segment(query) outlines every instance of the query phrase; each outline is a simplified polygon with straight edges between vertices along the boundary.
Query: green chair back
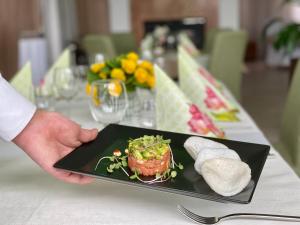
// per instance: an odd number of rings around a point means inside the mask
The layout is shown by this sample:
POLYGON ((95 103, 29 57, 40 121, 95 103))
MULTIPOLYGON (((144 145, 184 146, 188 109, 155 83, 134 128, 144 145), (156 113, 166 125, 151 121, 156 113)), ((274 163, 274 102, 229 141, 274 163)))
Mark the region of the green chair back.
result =
POLYGON ((137 46, 134 34, 132 33, 114 33, 112 34, 111 35, 112 41, 116 52, 118 55, 126 53, 133 51, 137 51, 137 46))
POLYGON ((299 59, 294 73, 293 78, 287 98, 286 105, 284 109, 280 132, 280 144, 281 148, 279 150, 282 154, 292 165, 296 170, 300 176, 300 61, 299 59))
POLYGON ((89 56, 92 56, 98 53, 99 53, 103 54, 105 58, 112 58, 116 56, 116 53, 113 42, 110 36, 108 35, 102 35, 90 34, 88 35, 87 35, 83 38, 82 43, 83 48, 85 49, 89 56))
POLYGON ((220 80, 226 85, 236 98, 238 101, 240 98, 240 90, 242 74, 242 69, 247 40, 247 33, 243 31, 224 31, 217 34, 214 41, 212 52, 209 58, 208 69, 216 78, 220 80))
POLYGON ((211 54, 215 41, 216 37, 219 33, 227 31, 231 31, 231 29, 227 28, 210 28, 205 34, 205 40, 203 48, 203 53, 206 54, 211 54))

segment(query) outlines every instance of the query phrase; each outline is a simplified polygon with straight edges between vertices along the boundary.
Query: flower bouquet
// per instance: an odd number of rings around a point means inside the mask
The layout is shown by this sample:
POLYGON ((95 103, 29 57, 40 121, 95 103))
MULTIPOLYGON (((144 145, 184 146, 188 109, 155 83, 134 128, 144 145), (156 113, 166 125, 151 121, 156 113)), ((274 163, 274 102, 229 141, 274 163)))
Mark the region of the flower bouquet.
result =
POLYGON ((96 80, 115 79, 122 80, 125 84, 126 88, 128 92, 132 92, 138 87, 148 89, 154 88, 155 84, 155 78, 153 70, 153 64, 146 60, 140 60, 138 54, 131 52, 125 55, 121 55, 115 58, 106 61, 102 63, 96 63, 91 65, 87 75, 88 83, 86 87, 86 90, 88 94, 90 93, 91 83, 96 80))

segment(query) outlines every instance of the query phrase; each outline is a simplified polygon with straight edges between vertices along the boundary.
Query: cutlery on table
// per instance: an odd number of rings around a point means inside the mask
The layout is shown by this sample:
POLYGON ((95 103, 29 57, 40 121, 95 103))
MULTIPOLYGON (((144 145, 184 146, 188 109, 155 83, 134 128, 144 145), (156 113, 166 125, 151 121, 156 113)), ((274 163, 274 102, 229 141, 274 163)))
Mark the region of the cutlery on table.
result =
POLYGON ((177 205, 177 207, 178 211, 188 218, 199 224, 214 224, 220 221, 221 220, 231 218, 242 218, 242 217, 246 218, 250 218, 260 219, 258 218, 266 219, 281 220, 285 220, 299 222, 300 220, 300 216, 296 216, 278 215, 267 214, 247 213, 239 213, 231 214, 219 217, 204 217, 196 214, 190 211, 181 205, 177 205))

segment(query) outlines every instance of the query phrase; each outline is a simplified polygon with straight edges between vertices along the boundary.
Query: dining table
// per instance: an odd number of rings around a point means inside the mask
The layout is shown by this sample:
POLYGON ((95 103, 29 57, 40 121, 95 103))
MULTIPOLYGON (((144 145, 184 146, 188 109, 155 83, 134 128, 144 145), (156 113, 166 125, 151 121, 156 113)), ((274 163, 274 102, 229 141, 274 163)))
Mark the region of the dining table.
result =
MULTIPOLYGON (((251 202, 249 204, 225 203, 213 201, 123 184, 96 178, 93 183, 85 185, 70 184, 56 179, 44 171, 20 149, 12 143, 0 141, 0 225, 82 225, 86 224, 95 225, 101 224, 156 225, 177 225, 194 224, 194 222, 181 215, 177 210, 177 205, 181 205, 202 216, 220 216, 233 213, 264 213, 300 216, 300 179, 288 164, 271 145, 255 122, 245 110, 240 103, 234 100, 229 91, 227 91, 239 109, 240 122, 221 122, 217 123, 225 132, 228 139, 239 141, 270 145, 271 147, 251 202)), ((85 128, 96 128, 101 131, 105 125, 94 121, 89 111, 88 98, 83 95, 67 103, 59 101, 55 107, 56 111, 64 114, 85 128)), ((300 224, 300 222, 289 222, 264 219, 239 218, 224 220, 219 224, 239 224, 248 225, 258 224, 262 225, 273 224, 300 224)), ((134 117, 127 117, 120 124, 140 127, 139 119, 134 117)))

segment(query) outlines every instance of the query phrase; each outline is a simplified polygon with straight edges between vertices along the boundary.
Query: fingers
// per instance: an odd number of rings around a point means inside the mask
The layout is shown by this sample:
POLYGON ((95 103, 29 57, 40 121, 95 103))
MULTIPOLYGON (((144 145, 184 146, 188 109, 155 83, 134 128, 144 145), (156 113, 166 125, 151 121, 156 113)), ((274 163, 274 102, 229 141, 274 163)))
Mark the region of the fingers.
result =
POLYGON ((81 141, 83 143, 88 142, 93 140, 97 137, 98 131, 97 129, 87 130, 89 129, 84 129, 82 128, 79 134, 79 141, 81 141))
POLYGON ((91 183, 94 179, 90 177, 86 176, 85 176, 78 174, 73 173, 64 171, 57 171, 53 174, 52 174, 53 176, 61 180, 69 183, 78 184, 87 184, 91 183))
POLYGON ((91 183, 94 179, 90 177, 85 176, 77 174, 71 173, 69 176, 64 179, 64 181, 71 183, 80 184, 87 184, 91 183))

